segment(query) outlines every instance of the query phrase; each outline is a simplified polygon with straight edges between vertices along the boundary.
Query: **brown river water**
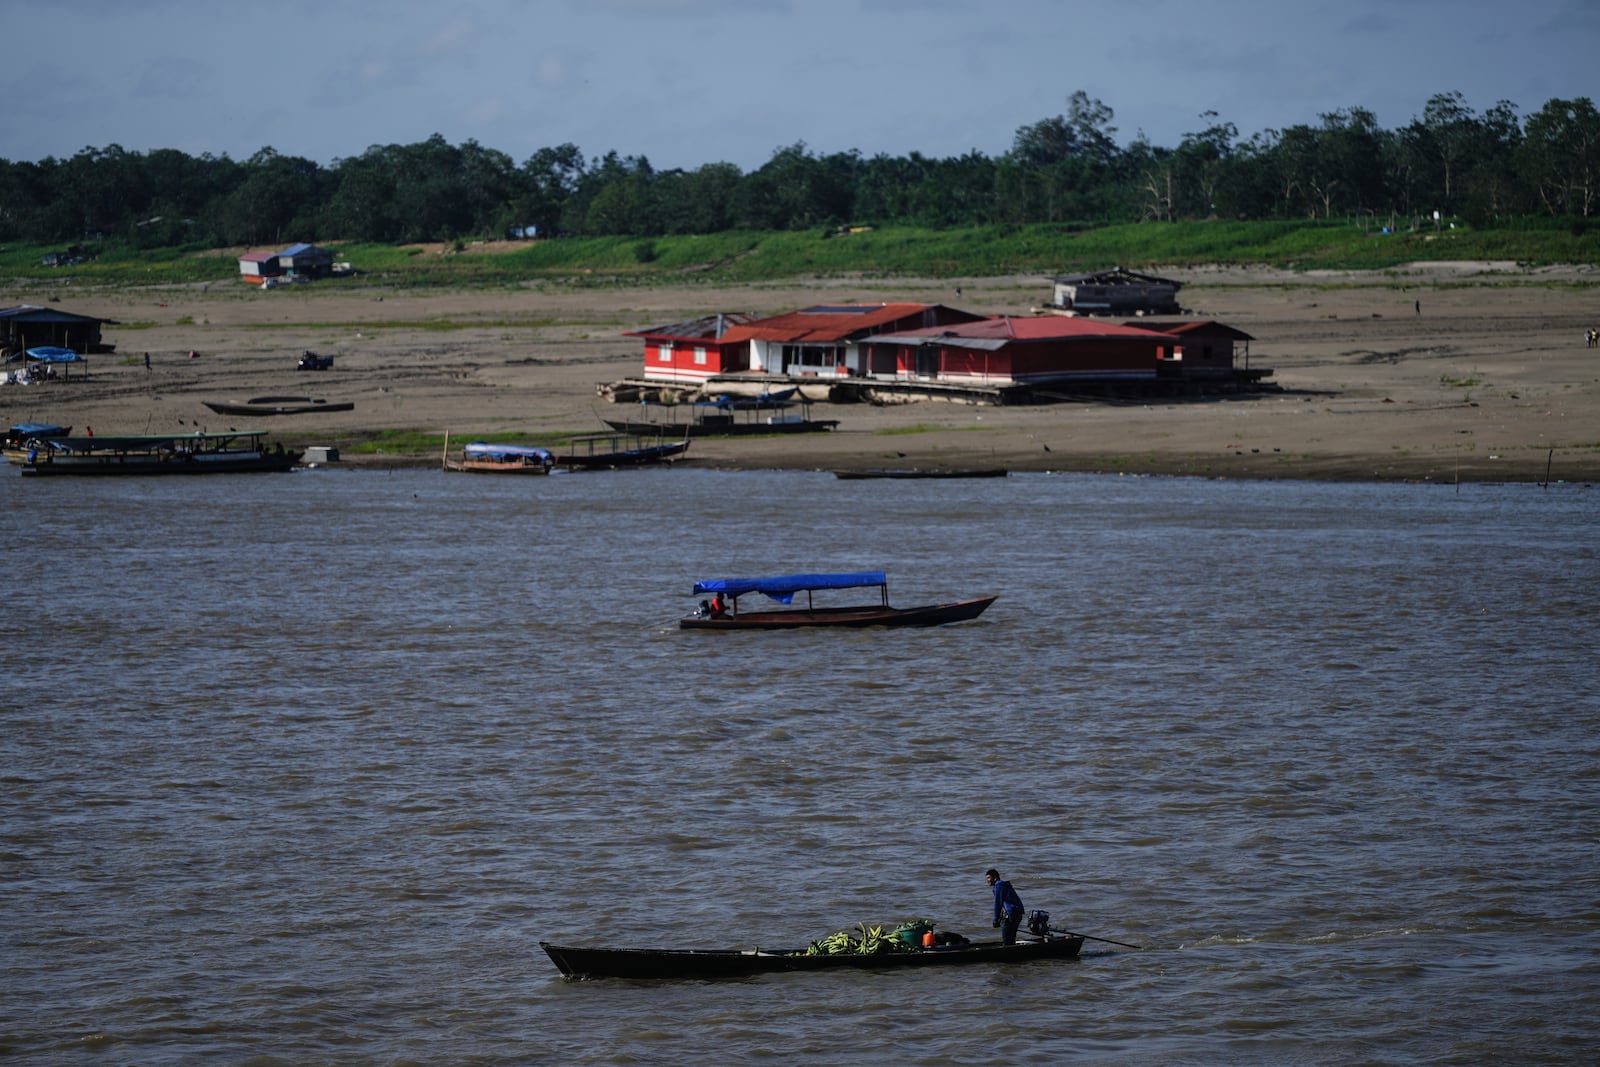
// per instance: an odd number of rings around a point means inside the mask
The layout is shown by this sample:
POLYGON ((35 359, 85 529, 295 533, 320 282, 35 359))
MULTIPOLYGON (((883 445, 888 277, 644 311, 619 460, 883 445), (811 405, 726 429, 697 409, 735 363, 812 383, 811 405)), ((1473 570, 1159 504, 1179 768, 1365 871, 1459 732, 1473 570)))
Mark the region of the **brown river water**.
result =
POLYGON ((28 480, 0 470, 9 651, 0 698, 0 1057, 27 1064, 815 1062, 828 1063, 1586 1063, 1600 1041, 1600 703, 1593 678, 1600 639, 1600 490, 1578 485, 1368 485, 1035 475, 972 481, 838 482, 825 473, 665 470, 516 479, 330 470, 192 479, 28 480), (973 937, 990 936, 984 869, 995 865, 1060 926, 1143 948, 1091 942, 1079 961, 659 984, 561 979, 536 942, 668 947, 793 947, 844 929, 920 916, 973 937), (977 622, 921 631, 690 633, 675 628, 697 578, 886 567, 896 605, 1000 593, 977 622))

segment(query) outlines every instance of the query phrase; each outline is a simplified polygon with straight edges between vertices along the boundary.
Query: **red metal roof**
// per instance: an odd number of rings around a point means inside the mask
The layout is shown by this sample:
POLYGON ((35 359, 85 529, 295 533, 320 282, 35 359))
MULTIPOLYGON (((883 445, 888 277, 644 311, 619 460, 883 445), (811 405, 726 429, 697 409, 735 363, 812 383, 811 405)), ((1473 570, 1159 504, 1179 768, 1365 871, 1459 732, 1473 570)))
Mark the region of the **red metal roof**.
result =
POLYGON ((928 311, 934 306, 917 303, 820 305, 758 320, 728 331, 727 340, 742 340, 753 339, 802 343, 810 342, 819 343, 843 341, 869 334, 876 329, 928 311))
MULTIPOLYGON (((1245 332, 1214 320, 1186 320, 1167 322, 1154 322, 1138 327, 1178 337, 1198 332, 1213 333, 1239 340, 1254 340, 1252 336, 1245 332)), ((1135 325, 1128 322, 1129 327, 1135 325)))
POLYGON ((1051 315, 1014 317, 1002 316, 971 323, 915 329, 873 338, 873 342, 890 342, 904 339, 908 342, 920 342, 930 339, 947 338, 953 341, 1030 341, 1077 340, 1095 338, 1166 339, 1167 335, 1151 330, 1120 325, 1096 319, 1051 315))

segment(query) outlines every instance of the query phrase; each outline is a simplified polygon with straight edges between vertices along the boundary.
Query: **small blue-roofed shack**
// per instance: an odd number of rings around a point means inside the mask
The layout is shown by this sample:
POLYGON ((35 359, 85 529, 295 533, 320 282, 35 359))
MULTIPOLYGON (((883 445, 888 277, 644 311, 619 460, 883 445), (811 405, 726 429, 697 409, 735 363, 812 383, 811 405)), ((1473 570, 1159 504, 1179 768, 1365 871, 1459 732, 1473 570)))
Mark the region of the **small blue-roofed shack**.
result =
POLYGON ((280 273, 291 278, 322 278, 330 276, 333 272, 334 256, 332 252, 311 244, 299 243, 286 248, 278 254, 278 264, 280 273))

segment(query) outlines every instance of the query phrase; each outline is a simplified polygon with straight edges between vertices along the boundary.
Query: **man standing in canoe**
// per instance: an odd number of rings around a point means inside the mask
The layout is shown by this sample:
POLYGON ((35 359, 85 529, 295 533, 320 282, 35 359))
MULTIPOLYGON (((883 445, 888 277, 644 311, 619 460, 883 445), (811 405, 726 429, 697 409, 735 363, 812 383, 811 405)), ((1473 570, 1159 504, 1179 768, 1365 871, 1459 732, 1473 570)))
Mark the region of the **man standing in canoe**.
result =
POLYGON ((991 867, 985 874, 987 884, 991 887, 994 897, 994 927, 1002 930, 1002 942, 1009 945, 1015 943, 1017 933, 1024 914, 1023 904, 1019 896, 1009 881, 1002 880, 997 870, 991 867))

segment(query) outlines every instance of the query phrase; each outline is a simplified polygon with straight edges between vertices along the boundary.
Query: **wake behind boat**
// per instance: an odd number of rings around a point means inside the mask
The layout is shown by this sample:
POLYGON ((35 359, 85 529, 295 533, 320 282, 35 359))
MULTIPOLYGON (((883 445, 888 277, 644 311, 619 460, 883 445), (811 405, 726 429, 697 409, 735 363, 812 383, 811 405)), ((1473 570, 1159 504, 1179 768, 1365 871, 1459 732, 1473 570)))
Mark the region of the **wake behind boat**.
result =
POLYGON ((711 595, 715 599, 701 602, 698 611, 680 619, 680 628, 722 630, 791 628, 815 626, 854 627, 883 626, 930 626, 976 619, 997 599, 996 595, 909 608, 894 608, 889 604, 886 572, 881 571, 805 574, 760 578, 709 579, 694 583, 693 595, 711 595), (873 587, 879 589, 879 603, 844 607, 816 606, 815 591, 873 587), (740 611, 739 598, 756 592, 785 605, 791 605, 797 593, 805 593, 806 607, 764 611, 740 611))

